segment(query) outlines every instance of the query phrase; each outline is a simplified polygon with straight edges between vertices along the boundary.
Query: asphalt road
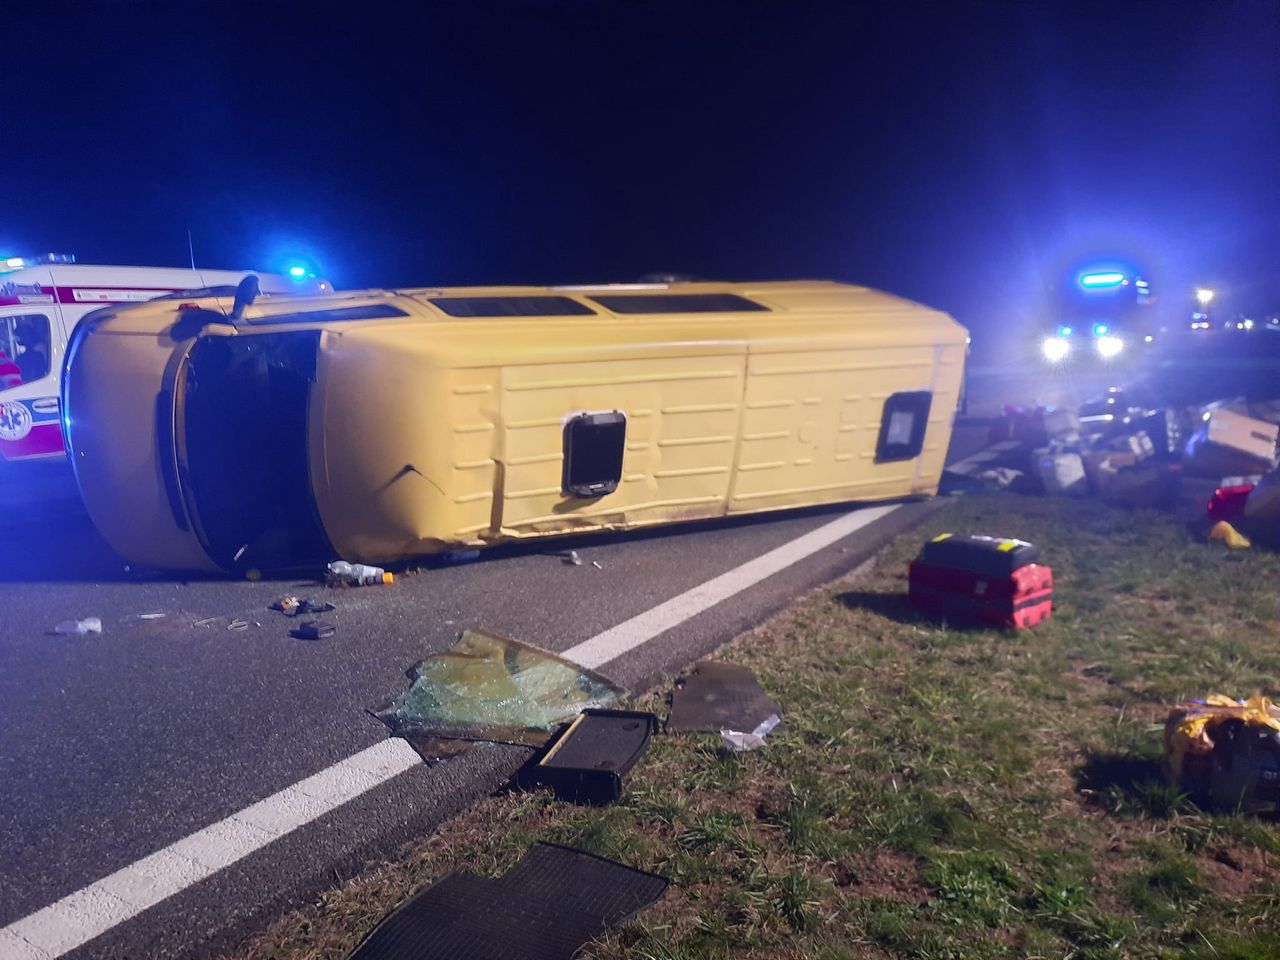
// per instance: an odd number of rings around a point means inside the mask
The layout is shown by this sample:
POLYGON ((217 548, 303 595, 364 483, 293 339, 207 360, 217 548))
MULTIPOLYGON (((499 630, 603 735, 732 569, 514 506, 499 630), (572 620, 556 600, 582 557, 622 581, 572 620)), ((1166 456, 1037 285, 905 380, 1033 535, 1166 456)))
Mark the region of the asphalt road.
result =
MULTIPOLYGON (((529 548, 496 552, 475 563, 426 570, 390 586, 334 592, 336 636, 316 643, 289 638, 290 621, 266 608, 281 594, 316 592, 315 583, 164 580, 139 576, 110 552, 72 502, 57 499, 32 505, 12 494, 1 529, 7 563, 0 573, 0 899, 0 930, 110 874, 386 738, 385 728, 366 713, 404 691, 406 667, 452 644, 462 628, 482 628, 560 652, 847 513, 847 507, 683 527, 659 533, 562 541, 544 550, 577 549, 583 566, 529 548), (102 618, 104 634, 81 638, 50 635, 56 622, 88 616, 102 618), (236 619, 249 621, 244 630, 227 629, 236 619)), ((484 747, 432 768, 420 764, 64 955, 75 957, 201 957, 227 947, 283 909, 299 902, 501 785, 526 755, 518 748, 484 747)), ((601 671, 630 689, 642 689, 692 662, 810 588, 853 567, 932 507, 909 504, 605 665, 601 671)), ((997 366, 977 366, 970 387, 970 415, 956 429, 951 462, 986 446, 985 420, 1003 402, 1077 402, 1108 386, 1112 373, 1089 373, 1051 379, 997 366)))

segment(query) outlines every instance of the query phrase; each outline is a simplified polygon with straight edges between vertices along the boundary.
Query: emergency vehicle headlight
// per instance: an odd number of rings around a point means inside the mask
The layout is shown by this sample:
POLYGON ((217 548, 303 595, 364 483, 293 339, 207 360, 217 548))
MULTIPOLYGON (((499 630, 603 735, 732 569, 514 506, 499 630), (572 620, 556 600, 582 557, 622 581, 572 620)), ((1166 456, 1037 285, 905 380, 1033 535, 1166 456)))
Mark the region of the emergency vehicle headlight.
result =
POLYGON ((1042 352, 1046 360, 1052 363, 1062 362, 1070 354, 1070 346, 1068 341, 1060 337, 1047 337, 1042 344, 1042 352))
POLYGON ((1123 340, 1118 337, 1112 336, 1101 336, 1096 341, 1096 345, 1098 352, 1102 357, 1107 358, 1113 357, 1119 354, 1122 350, 1124 346, 1123 340))

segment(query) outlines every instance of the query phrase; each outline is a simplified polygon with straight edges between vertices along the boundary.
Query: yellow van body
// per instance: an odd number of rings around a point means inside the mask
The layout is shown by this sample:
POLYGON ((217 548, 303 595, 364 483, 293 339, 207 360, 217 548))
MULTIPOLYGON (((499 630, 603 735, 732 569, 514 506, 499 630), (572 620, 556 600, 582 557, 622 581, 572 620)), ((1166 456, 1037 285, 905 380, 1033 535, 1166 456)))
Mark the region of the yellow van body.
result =
POLYGON ((392 562, 432 553, 569 533, 619 529, 844 501, 873 501, 937 492, 963 376, 967 331, 946 314, 876 290, 829 281, 570 287, 483 287, 342 293, 322 298, 269 298, 228 323, 229 297, 184 304, 166 301, 109 308, 90 318, 69 347, 63 400, 68 444, 85 505, 108 542, 130 561, 155 567, 206 570, 282 566, 335 556, 369 562, 392 562), (570 492, 572 473, 604 473, 595 486, 570 492), (581 446, 566 462, 570 433, 581 446))

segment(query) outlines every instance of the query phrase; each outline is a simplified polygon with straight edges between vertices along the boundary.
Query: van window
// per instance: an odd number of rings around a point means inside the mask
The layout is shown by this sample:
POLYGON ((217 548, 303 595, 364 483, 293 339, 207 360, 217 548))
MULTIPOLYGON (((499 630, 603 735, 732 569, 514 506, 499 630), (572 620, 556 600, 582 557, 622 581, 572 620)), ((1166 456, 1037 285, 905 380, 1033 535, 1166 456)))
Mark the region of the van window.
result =
POLYGON ((921 452, 931 404, 932 394, 926 390, 891 394, 885 401, 876 453, 876 462, 886 462, 908 460, 918 456, 921 452))
POLYGON ((589 298, 612 312, 622 314, 667 313, 746 312, 769 311, 768 307, 739 296, 730 294, 629 294, 625 295, 594 296, 589 298))
POLYGON ((564 460, 563 489, 568 495, 583 498, 599 497, 614 492, 621 478, 626 429, 626 416, 618 410, 608 412, 579 414, 569 419, 564 428, 564 460))
POLYGON ((585 305, 568 297, 556 296, 531 296, 527 297, 439 297, 429 298, 429 302, 450 316, 461 317, 555 316, 593 315, 594 311, 585 305))
POLYGON ((48 317, 42 314, 28 314, 0 318, 0 391, 36 381, 46 376, 50 370, 52 346, 51 341, 51 326, 48 317))

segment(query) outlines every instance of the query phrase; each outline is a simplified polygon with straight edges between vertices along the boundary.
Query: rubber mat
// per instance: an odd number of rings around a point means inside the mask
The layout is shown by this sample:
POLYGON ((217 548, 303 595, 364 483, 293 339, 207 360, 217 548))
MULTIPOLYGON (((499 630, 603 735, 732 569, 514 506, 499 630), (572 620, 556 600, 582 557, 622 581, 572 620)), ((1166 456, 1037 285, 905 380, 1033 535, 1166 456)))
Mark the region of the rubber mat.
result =
POLYGON ((771 716, 780 714, 778 707, 764 692, 754 674, 746 668, 726 662, 705 661, 698 664, 682 685, 674 689, 666 728, 669 732, 718 731, 724 729, 751 731, 771 716))
POLYGON ((668 882, 662 878, 569 848, 538 843, 502 879, 490 880, 467 874, 451 874, 413 897, 382 921, 357 949, 349 960, 571 960, 583 944, 660 897, 668 882))
POLYGON ((521 860, 496 882, 514 891, 532 890, 542 897, 567 904, 572 911, 597 918, 602 927, 617 924, 659 899, 668 885, 667 878, 630 868, 618 863, 572 848, 539 842, 530 848, 521 860))

